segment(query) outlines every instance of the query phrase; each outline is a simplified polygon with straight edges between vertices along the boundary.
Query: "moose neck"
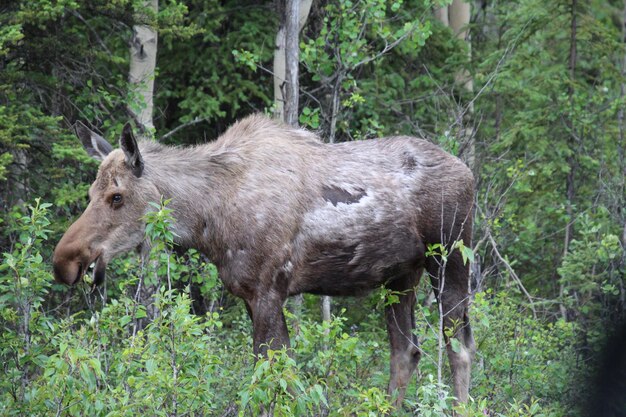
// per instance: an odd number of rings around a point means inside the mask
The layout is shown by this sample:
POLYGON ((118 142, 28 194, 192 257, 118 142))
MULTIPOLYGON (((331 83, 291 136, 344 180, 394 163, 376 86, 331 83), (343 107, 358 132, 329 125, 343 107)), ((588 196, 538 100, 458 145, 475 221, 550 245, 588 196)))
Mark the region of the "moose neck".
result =
POLYGON ((218 226, 221 222, 217 221, 216 214, 223 211, 223 201, 228 200, 226 196, 233 187, 242 168, 241 162, 232 154, 222 149, 215 143, 193 147, 179 148, 163 146, 153 142, 145 142, 140 145, 145 164, 145 179, 152 182, 163 199, 172 199, 168 206, 173 212, 174 221, 173 229, 177 236, 177 243, 183 246, 196 248, 213 258, 219 256, 218 251, 224 246, 221 237, 225 234, 218 226))

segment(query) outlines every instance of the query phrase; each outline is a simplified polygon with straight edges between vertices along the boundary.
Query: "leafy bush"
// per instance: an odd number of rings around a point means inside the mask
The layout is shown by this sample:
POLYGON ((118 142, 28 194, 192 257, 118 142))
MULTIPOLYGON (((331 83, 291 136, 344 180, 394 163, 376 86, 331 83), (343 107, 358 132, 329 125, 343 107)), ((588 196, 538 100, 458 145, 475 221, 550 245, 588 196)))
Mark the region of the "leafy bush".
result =
MULTIPOLYGON (((5 415, 46 415, 50 414, 108 416, 155 415, 257 415, 262 410, 271 411, 277 416, 381 416, 392 412, 397 415, 451 416, 455 407, 446 364, 444 381, 437 381, 438 308, 425 304, 421 288, 418 309, 418 334, 425 354, 417 375, 408 388, 403 410, 393 410, 386 389, 388 378, 388 346, 381 313, 388 294, 384 291, 371 295, 372 310, 357 325, 344 308, 330 321, 321 321, 311 312, 299 318, 285 312, 294 329, 291 350, 270 351, 267 358, 253 358, 249 321, 241 303, 193 315, 190 284, 204 279, 204 296, 213 297, 222 291, 211 266, 194 251, 185 258, 172 253, 171 213, 166 204, 156 205, 147 217, 149 238, 153 249, 142 270, 132 258, 116 262, 116 285, 110 285, 101 308, 90 307, 65 316, 55 310, 46 310, 44 302, 52 288, 50 272, 40 251, 48 236, 48 204, 35 201, 28 215, 13 212, 19 238, 11 252, 4 254, 0 273, 0 357, 5 377, 0 380, 0 414, 5 415), (147 278, 158 286, 152 298, 153 319, 142 326, 148 310, 135 299, 136 285, 147 278)), ((488 292, 476 294, 471 313, 479 351, 473 369, 472 400, 459 408, 466 416, 560 416, 574 401, 572 387, 581 371, 576 365, 577 326, 569 321, 536 319, 506 292, 488 292)), ((95 297, 80 289, 69 294, 95 297)))
POLYGON ((489 403, 488 409, 504 413, 504 406, 516 402, 518 409, 523 404, 538 403, 534 408, 542 406, 560 415, 567 407, 571 388, 575 385, 576 365, 576 324, 559 319, 553 322, 535 319, 528 309, 523 309, 506 291, 493 295, 489 290, 485 293, 477 294, 472 308, 478 352, 473 371, 473 386, 472 395, 476 398, 487 398, 489 403))
POLYGON ((17 211, 13 212, 13 218, 19 226, 18 239, 10 253, 4 253, 0 267, 0 321, 1 325, 0 350, 0 359, 4 377, 0 379, 0 412, 4 415, 23 415, 28 408, 28 404, 35 396, 30 382, 40 371, 52 350, 48 342, 56 330, 53 321, 41 307, 51 285, 51 276, 43 262, 40 246, 47 237, 49 232, 47 228, 50 223, 46 216, 51 205, 38 200, 30 207, 30 215, 24 215, 17 211))

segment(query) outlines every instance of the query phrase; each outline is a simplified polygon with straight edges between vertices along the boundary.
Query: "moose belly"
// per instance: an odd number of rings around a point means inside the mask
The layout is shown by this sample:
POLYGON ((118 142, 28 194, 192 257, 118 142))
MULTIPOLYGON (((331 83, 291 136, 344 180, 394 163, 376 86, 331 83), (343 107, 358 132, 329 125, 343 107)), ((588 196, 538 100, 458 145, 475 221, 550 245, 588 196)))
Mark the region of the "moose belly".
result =
POLYGON ((401 277, 416 273, 423 263, 423 252, 417 239, 412 239, 406 237, 390 242, 379 241, 344 244, 344 242, 325 242, 323 246, 310 248, 303 260, 294 264, 294 268, 289 287, 290 294, 305 292, 309 293, 334 296, 362 294, 372 289, 401 277))
POLYGON ((291 271, 289 293, 294 294, 302 292, 331 295, 352 295, 361 293, 418 270, 424 259, 424 246, 417 227, 417 214, 419 209, 413 206, 397 178, 389 176, 384 178, 386 187, 375 182, 380 179, 370 178, 357 185, 342 184, 325 187, 317 204, 304 215, 296 237, 292 242, 291 271))

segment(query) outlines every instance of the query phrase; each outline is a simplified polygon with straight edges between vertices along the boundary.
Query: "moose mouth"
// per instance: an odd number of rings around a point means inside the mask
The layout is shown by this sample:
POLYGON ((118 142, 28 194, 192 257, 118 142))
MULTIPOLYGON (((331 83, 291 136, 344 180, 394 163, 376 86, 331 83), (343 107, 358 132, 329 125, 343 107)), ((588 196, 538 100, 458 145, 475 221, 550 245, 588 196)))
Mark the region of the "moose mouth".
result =
POLYGON ((103 283, 105 278, 106 267, 106 263, 99 254, 85 269, 82 264, 79 264, 77 275, 74 280, 74 284, 80 282, 85 275, 90 274, 92 277, 91 283, 93 288, 95 288, 103 283))
POLYGON ((100 285, 104 282, 105 277, 106 267, 107 266, 105 262, 100 255, 96 259, 89 267, 93 267, 92 277, 93 279, 93 286, 94 288, 100 285))

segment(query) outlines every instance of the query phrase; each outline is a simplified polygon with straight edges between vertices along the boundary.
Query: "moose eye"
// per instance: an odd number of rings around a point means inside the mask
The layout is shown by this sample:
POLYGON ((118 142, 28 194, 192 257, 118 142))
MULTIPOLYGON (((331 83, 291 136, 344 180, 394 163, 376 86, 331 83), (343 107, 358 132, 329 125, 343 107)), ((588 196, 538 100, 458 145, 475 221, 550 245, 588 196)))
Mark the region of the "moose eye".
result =
POLYGON ((111 202, 113 206, 120 206, 122 202, 123 199, 121 194, 114 194, 112 197, 111 202))

